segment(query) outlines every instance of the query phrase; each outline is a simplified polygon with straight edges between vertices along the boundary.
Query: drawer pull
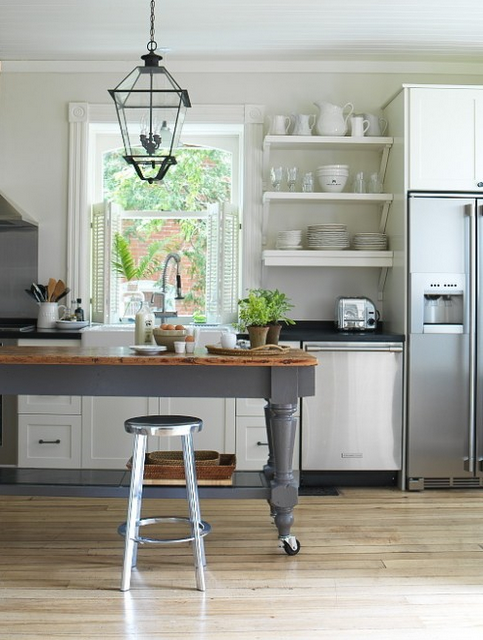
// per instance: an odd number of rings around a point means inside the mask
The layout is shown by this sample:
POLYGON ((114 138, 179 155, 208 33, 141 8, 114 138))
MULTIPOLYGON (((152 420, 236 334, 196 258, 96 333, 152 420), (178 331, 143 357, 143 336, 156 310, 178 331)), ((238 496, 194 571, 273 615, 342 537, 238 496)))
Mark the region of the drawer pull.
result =
POLYGON ((45 440, 41 439, 37 442, 40 444, 60 444, 61 442, 61 440, 60 439, 52 440, 45 440))
POLYGON ((257 446, 268 446, 268 442, 265 442, 257 441, 257 446))

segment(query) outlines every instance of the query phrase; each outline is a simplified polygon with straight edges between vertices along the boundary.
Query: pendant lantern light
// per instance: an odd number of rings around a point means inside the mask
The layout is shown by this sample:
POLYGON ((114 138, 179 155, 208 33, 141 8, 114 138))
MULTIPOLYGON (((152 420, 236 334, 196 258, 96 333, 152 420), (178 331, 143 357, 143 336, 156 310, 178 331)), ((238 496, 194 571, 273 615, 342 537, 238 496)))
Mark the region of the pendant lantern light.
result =
POLYGON ((176 164, 176 159, 173 155, 173 151, 178 145, 186 110, 191 104, 187 90, 182 89, 164 66, 159 65, 162 57, 156 53, 157 45, 155 38, 155 0, 150 0, 151 9, 150 26, 150 40, 147 45, 148 53, 140 57, 144 62, 144 66, 138 66, 109 93, 113 99, 115 104, 125 151, 124 159, 134 167, 138 177, 151 183, 162 180, 170 167, 176 164))

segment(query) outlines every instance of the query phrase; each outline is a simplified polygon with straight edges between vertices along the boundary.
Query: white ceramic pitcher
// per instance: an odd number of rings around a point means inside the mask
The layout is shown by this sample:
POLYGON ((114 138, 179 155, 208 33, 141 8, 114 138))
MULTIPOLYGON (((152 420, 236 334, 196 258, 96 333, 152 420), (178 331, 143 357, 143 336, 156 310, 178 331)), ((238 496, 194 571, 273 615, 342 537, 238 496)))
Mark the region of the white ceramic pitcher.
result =
POLYGON ((44 329, 51 329, 56 327, 56 323, 59 319, 59 313, 62 308, 62 314, 65 312, 66 308, 64 305, 60 305, 56 302, 41 302, 39 305, 39 309, 37 321, 37 328, 44 329))
POLYGON ((313 114, 292 114, 291 117, 293 124, 293 128, 292 135, 311 135, 314 126, 316 121, 316 116, 313 114))
POLYGON ((318 108, 320 113, 316 123, 316 129, 318 134, 324 136, 344 136, 347 131, 347 123, 348 119, 355 109, 352 103, 347 103, 342 107, 325 102, 316 102, 314 103, 318 108), (343 114, 347 109, 347 115, 343 114))
POLYGON ((363 113, 363 118, 369 122, 369 126, 366 135, 370 137, 379 136, 383 136, 387 128, 388 124, 387 120, 381 116, 376 115, 367 113, 363 113))
POLYGON ((279 115, 275 115, 273 116, 268 116, 269 124, 269 135, 287 135, 291 122, 289 116, 279 115))

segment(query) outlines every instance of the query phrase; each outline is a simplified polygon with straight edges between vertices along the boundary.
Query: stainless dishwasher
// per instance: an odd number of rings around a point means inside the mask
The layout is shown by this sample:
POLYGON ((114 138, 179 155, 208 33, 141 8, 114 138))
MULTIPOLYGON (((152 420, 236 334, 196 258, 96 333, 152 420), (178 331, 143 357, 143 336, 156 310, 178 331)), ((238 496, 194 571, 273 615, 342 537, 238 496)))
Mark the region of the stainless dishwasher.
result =
POLYGON ((301 427, 301 471, 385 471, 402 469, 402 377, 403 345, 396 342, 303 342, 303 348, 317 358, 315 396, 303 399, 301 427))

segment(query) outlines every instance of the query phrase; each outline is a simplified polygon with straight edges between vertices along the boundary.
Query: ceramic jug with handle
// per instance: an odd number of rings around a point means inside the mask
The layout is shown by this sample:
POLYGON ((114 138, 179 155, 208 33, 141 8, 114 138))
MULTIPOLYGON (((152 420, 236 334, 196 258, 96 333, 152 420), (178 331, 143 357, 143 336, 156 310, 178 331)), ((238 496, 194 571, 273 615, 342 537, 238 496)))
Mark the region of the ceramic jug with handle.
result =
POLYGON ((312 130, 315 124, 316 118, 314 114, 306 115, 308 114, 292 114, 291 118, 293 122, 293 128, 292 135, 312 135, 312 130))
POLYGON ((56 322, 60 319, 59 312, 63 313, 66 309, 65 305, 60 305, 56 302, 40 302, 39 306, 37 322, 37 328, 44 329, 52 329, 56 327, 56 322))
POLYGON ((280 115, 276 115, 272 116, 268 116, 269 126, 269 135, 286 135, 289 129, 291 121, 288 116, 280 115))
POLYGON ((316 124, 316 130, 319 135, 324 136, 344 136, 347 131, 347 123, 348 119, 355 109, 352 103, 347 103, 342 107, 325 102, 314 102, 315 106, 319 108, 319 115, 316 124))

